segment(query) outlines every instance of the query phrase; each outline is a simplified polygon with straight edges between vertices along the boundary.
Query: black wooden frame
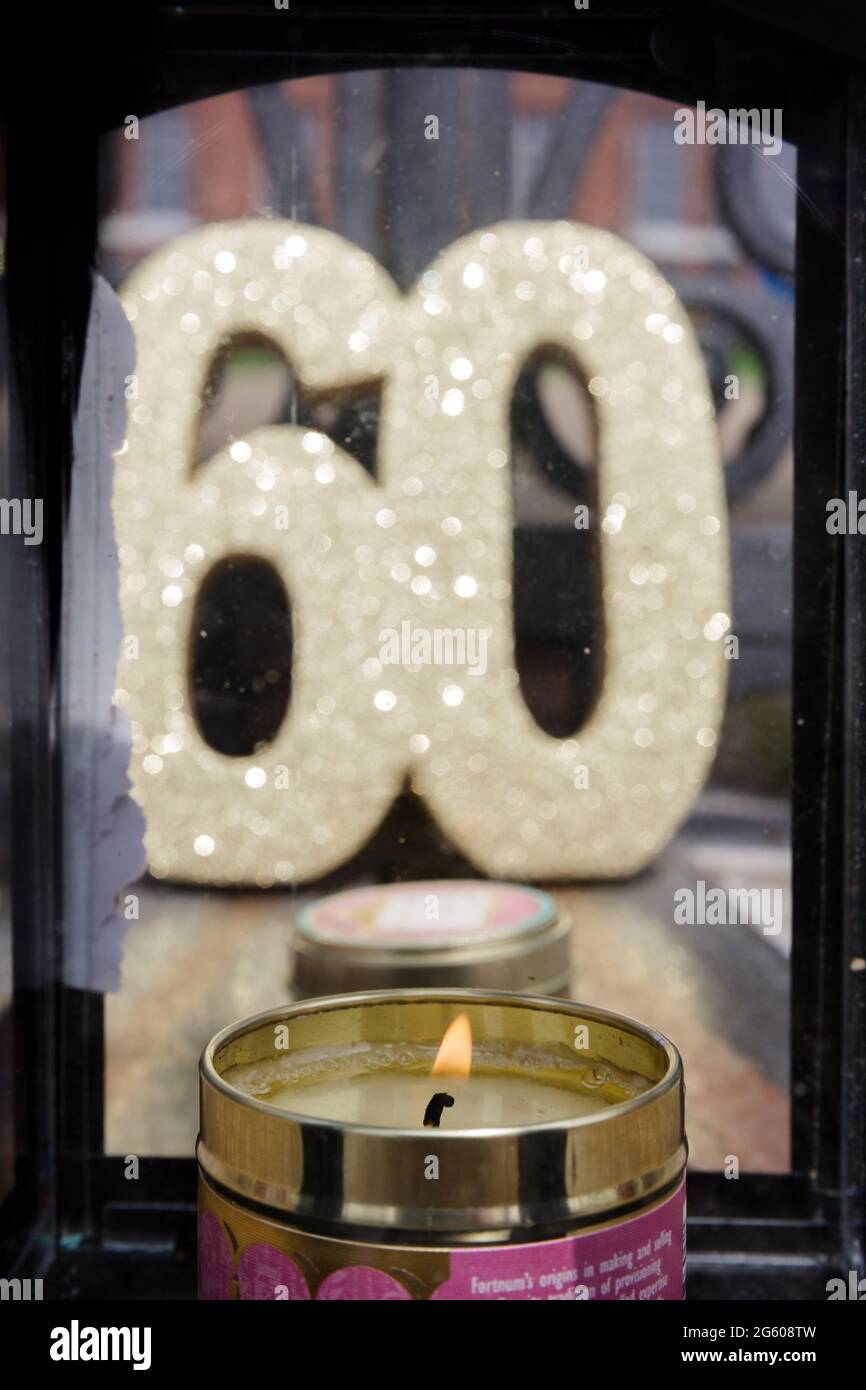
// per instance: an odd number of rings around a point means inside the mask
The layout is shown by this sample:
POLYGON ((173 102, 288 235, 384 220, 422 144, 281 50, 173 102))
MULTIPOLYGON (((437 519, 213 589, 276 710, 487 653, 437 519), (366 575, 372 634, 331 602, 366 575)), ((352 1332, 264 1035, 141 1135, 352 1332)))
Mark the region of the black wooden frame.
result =
MULTIPOLYGON (((866 83, 866 46, 854 3, 828 18, 818 7, 678 3, 604 3, 578 13, 566 4, 500 3, 494 8, 433 3, 293 5, 288 13, 264 4, 134 4, 106 12, 66 13, 52 19, 52 47, 77 56, 53 77, 51 93, 13 68, 26 44, 8 46, 2 96, 8 133, 9 215, 6 267, 16 395, 14 447, 22 494, 45 498, 45 540, 29 570, 29 591, 16 595, 19 700, 14 775, 18 836, 15 880, 18 1184, 0 1215, 1 1272, 49 1276, 48 1295, 189 1297, 193 1289, 194 1160, 143 1160, 138 1184, 125 1183, 119 1162, 102 1155, 103 999, 55 983, 62 942, 62 800, 51 716, 73 420, 96 240, 98 137, 124 119, 221 91, 325 71, 421 64, 519 68, 597 80, 707 105, 781 107, 799 154, 796 351, 793 873, 792 1174, 783 1176, 694 1175, 689 1191, 690 1297, 824 1298, 826 1280, 863 1267, 866 1050, 866 973, 850 965, 866 955, 866 865, 860 818, 866 784, 866 586, 862 540, 826 534, 825 502, 852 489, 866 497, 866 83)), ((44 51, 41 10, 35 17, 30 53, 44 51)))

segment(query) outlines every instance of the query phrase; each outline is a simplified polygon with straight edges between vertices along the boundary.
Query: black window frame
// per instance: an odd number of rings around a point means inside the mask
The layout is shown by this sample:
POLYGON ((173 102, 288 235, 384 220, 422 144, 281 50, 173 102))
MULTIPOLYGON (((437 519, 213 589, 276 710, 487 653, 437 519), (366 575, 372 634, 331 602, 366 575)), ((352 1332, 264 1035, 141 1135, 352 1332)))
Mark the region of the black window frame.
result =
POLYGON ((16 596, 17 706, 13 776, 18 840, 14 869, 17 1185, 0 1214, 1 1273, 54 1276, 54 1294, 190 1297, 194 1278, 194 1159, 142 1159, 139 1183, 124 1182, 121 1162, 102 1153, 103 999, 55 982, 62 946, 63 802, 51 702, 56 699, 63 538, 72 455, 72 433, 96 243, 100 135, 135 115, 270 81, 359 68, 431 65, 519 69, 606 82, 686 103, 783 108, 787 137, 798 146, 795 450, 792 834, 794 930, 792 963, 792 1173, 784 1175, 693 1174, 689 1190, 689 1297, 730 1299, 822 1297, 826 1279, 863 1267, 866 1166, 866 974, 849 963, 866 955, 866 860, 860 819, 866 793, 866 540, 827 535, 826 500, 866 491, 866 44, 854 4, 843 6, 851 25, 827 21, 811 6, 787 5, 784 18, 767 6, 619 3, 615 0, 583 11, 520 2, 484 6, 332 3, 288 10, 193 1, 181 7, 143 3, 104 23, 123 47, 106 66, 71 12, 53 21, 52 45, 81 54, 58 78, 50 102, 10 68, 1 98, 8 132, 9 212, 6 271, 14 385, 13 458, 21 494, 45 498, 45 540, 28 561, 29 584, 16 596), (53 119, 64 123, 64 148, 45 174, 45 129, 53 119))

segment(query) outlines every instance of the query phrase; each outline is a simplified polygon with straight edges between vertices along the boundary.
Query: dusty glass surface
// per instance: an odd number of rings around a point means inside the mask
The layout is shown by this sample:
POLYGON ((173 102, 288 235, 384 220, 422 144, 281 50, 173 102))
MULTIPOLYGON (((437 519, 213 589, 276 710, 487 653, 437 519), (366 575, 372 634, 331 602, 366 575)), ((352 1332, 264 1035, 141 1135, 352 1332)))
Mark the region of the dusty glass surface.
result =
MULTIPOLYGON (((679 291, 696 329, 710 379, 727 479, 733 596, 727 698, 713 769, 682 828, 644 870, 629 878, 544 883, 573 920, 573 997, 631 1015, 666 1032, 684 1053, 692 1165, 720 1172, 734 1155, 746 1172, 788 1168, 788 1023, 791 914, 789 812, 792 459, 790 450, 793 288, 755 263, 720 210, 710 145, 676 143, 675 104, 632 93, 531 74, 421 71, 326 76, 220 96, 142 120, 136 140, 119 131, 107 138, 100 269, 118 287, 144 257, 191 229, 237 218, 287 217, 336 231, 376 257, 404 291, 438 252, 461 236, 498 221, 570 219, 613 232, 651 259, 679 291)), ((366 846, 321 880, 256 889, 195 887, 148 875, 137 887, 140 909, 127 938, 122 990, 107 999, 107 1148, 120 1153, 189 1154, 197 1128, 196 1056, 217 1028, 288 998, 289 940, 297 908, 314 896, 349 885, 474 874, 408 784, 366 846)), ((510 408, 515 646, 519 691, 539 728, 557 738, 577 737, 603 682, 604 595, 598 569, 599 529, 595 522, 598 413, 592 392, 569 356, 542 347, 523 365, 510 408)), ((201 585, 189 650, 191 696, 205 740, 226 757, 243 757, 272 740, 291 702, 294 674, 291 602, 269 568, 237 554, 201 585)), ((199 464, 261 424, 297 423, 332 440, 374 478, 382 404, 380 393, 311 399, 298 389, 283 355, 261 338, 227 342, 211 371, 197 439, 199 464)), ((795 158, 787 145, 773 158, 745 148, 741 195, 790 228, 795 158)), ((171 496, 159 499, 154 525, 172 517, 171 496)), ((697 659, 690 679, 710 679, 697 659)))

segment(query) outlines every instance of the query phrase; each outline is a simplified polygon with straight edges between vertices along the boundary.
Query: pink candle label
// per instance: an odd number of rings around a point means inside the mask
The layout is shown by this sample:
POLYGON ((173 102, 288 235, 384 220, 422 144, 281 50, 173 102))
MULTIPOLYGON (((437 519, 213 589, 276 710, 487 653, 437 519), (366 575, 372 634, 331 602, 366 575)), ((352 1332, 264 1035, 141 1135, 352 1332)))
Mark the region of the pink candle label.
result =
POLYGON ((509 938, 540 929, 555 920, 556 907, 547 893, 527 887, 495 882, 437 880, 354 889, 314 902, 299 915, 299 931, 312 940, 335 945, 426 949, 485 943, 509 938))
POLYGON ((683 1299, 684 1293, 685 1213, 685 1182, 672 1197, 648 1212, 602 1229, 548 1242, 483 1250, 451 1251, 451 1277, 431 1297, 438 1300, 513 1300, 558 1301, 683 1299))
POLYGON ((445 1250, 353 1245, 291 1231, 222 1200, 202 1183, 200 1227, 200 1297, 204 1299, 239 1299, 286 1301, 369 1301, 423 1299, 457 1301, 502 1301, 681 1300, 684 1296, 686 1199, 684 1178, 675 1192, 649 1210, 592 1230, 553 1240, 520 1245, 445 1250))

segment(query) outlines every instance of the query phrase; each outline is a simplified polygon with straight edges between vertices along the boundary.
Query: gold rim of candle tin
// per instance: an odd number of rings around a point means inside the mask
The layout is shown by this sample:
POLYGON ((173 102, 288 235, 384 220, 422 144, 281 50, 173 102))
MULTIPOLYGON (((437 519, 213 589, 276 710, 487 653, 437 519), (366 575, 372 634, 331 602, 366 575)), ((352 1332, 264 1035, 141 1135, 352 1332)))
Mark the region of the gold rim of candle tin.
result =
MULTIPOLYGON (((406 949, 395 945, 374 945, 363 942, 320 940, 304 929, 305 918, 322 902, 310 903, 298 916, 292 946, 292 996, 298 1000, 348 992, 388 989, 429 988, 482 988, 499 991, 527 991, 542 995, 568 993, 572 975, 569 949, 572 920, 567 914, 558 914, 556 900, 542 890, 532 888, 533 895, 546 900, 548 915, 519 933, 479 942, 406 949)), ((511 884, 491 884, 479 879, 478 887, 520 888, 511 884)), ((410 882, 390 886, 404 890, 417 886, 410 882)))
POLYGON ((607 1011, 566 1000, 475 990, 404 990, 333 996, 272 1010, 223 1029, 205 1049, 200 1063, 201 1129, 197 1146, 198 1162, 211 1185, 309 1231, 340 1237, 402 1244, 479 1243, 545 1238, 647 1205, 673 1188, 685 1169, 684 1090, 680 1055, 666 1038, 646 1026, 607 1011), (459 1012, 469 1012, 476 1038, 539 1044, 573 1042, 576 1025, 588 1024, 590 1047, 583 1060, 605 1060, 655 1080, 650 1090, 598 1114, 526 1126, 478 1130, 393 1129, 320 1119, 279 1109, 234 1089, 219 1074, 228 1066, 275 1057, 275 1026, 287 1023, 298 1047, 364 1041, 436 1039, 459 1012), (439 1178, 431 1182, 424 1174, 430 1154, 439 1159, 439 1178))

